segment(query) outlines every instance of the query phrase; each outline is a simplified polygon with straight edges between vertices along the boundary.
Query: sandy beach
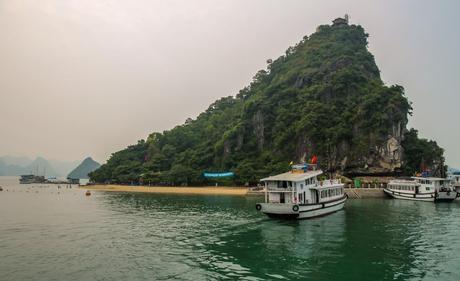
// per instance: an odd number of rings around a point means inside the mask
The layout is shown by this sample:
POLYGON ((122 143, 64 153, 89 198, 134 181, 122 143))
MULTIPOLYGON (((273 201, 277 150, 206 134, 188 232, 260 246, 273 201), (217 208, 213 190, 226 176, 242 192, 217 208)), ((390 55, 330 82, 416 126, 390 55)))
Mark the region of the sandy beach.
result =
POLYGON ((152 186, 135 186, 113 185, 91 185, 87 186, 82 186, 79 188, 94 191, 121 192, 129 192, 152 193, 194 194, 221 195, 240 195, 242 196, 248 194, 248 189, 244 187, 174 187, 152 186))

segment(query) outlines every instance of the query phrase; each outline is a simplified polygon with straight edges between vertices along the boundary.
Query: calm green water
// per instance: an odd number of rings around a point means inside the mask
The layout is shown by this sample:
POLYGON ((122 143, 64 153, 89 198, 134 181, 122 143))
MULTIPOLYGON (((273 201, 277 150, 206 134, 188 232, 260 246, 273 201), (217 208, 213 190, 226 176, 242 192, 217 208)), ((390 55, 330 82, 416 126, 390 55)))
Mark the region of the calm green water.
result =
POLYGON ((16 178, 0 178, 0 184, 5 190, 0 193, 0 280, 214 280, 218 279, 269 280, 293 279, 304 280, 460 280, 460 247, 458 238, 460 233, 460 203, 443 204, 390 200, 349 200, 345 210, 319 219, 300 221, 276 221, 265 218, 255 211, 254 203, 260 199, 228 196, 198 196, 97 193, 85 198, 83 190, 61 188, 58 192, 57 186, 18 186, 16 178))

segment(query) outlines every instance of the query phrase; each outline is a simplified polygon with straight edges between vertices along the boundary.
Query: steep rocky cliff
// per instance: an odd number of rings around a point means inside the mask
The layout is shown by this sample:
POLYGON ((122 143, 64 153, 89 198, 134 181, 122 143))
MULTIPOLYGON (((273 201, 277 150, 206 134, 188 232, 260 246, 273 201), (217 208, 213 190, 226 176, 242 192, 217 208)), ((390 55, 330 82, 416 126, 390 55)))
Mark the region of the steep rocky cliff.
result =
MULTIPOLYGON (((119 182, 144 181, 166 184, 207 184, 202 175, 203 171, 234 171, 236 176, 227 182, 237 184, 257 182, 259 178, 288 169, 288 162, 308 161, 314 154, 318 156, 320 166, 324 169, 346 173, 387 173, 403 169, 405 154, 402 144, 406 130, 407 118, 412 109, 401 86, 386 86, 382 81, 373 56, 367 49, 368 34, 358 25, 321 25, 313 35, 304 37, 297 45, 288 48, 285 54, 275 60, 268 60, 266 69, 258 72, 249 86, 243 89, 235 96, 226 97, 217 101, 195 119, 188 119, 184 124, 162 133, 153 133, 144 141, 113 154, 106 164, 90 175, 93 180, 119 182)), ((423 152, 414 158, 424 157, 423 152)))

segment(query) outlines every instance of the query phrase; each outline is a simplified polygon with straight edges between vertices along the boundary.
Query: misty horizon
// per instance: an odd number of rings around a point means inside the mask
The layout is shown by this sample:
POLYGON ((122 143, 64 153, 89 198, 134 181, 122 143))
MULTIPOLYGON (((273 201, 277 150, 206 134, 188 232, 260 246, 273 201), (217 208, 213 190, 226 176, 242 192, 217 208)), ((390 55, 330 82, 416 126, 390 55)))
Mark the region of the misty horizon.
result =
POLYGON ((162 132, 184 123, 187 118, 195 118, 213 102, 221 97, 237 94, 239 90, 248 85, 258 70, 265 69, 267 59, 275 59, 322 24, 330 24, 331 20, 347 13, 351 15, 351 23, 362 25, 369 35, 369 49, 374 55, 383 80, 388 85, 398 84, 405 88, 406 95, 413 104, 413 116, 409 116, 409 126, 418 129, 421 137, 434 140, 444 148, 448 166, 460 167, 460 149, 456 144, 455 117, 459 86, 456 78, 460 40, 456 35, 456 11, 460 4, 454 1, 435 2, 431 1, 390 1, 382 3, 327 1, 252 1, 200 1, 191 3, 184 1, 139 1, 135 3, 124 1, 108 3, 93 1, 5 1, 0 4, 0 34, 6 43, 0 46, 0 99, 2 138, 0 142, 0 155, 24 156, 34 159, 39 156, 62 161, 80 161, 90 156, 102 165, 112 153, 146 138, 151 132, 162 132))

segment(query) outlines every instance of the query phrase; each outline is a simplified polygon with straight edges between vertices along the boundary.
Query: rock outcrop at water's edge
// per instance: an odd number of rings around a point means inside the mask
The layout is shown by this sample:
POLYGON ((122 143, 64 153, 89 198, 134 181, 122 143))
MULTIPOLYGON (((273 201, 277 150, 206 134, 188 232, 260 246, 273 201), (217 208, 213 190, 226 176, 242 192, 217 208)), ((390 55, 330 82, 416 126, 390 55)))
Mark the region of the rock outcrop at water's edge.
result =
POLYGON ((210 183, 201 175, 205 171, 234 171, 235 177, 231 179, 221 180, 221 184, 255 184, 262 177, 287 170, 291 161, 297 162, 307 160, 314 155, 318 155, 320 168, 347 174, 389 174, 397 172, 411 174, 422 167, 442 170, 443 151, 435 142, 419 139, 415 130, 408 131, 406 127, 412 108, 404 93, 403 87, 396 85, 388 86, 384 85, 372 54, 368 51, 367 42, 368 35, 360 25, 339 24, 319 26, 316 32, 286 50, 285 54, 274 60, 267 60, 267 69, 258 71, 250 85, 243 89, 235 96, 224 97, 215 102, 195 119, 188 119, 184 124, 162 133, 152 133, 148 138, 112 155, 110 159, 90 176, 95 182, 116 182, 120 183, 141 182, 177 185, 198 185, 210 183), (410 138, 405 137, 410 131, 410 138))

